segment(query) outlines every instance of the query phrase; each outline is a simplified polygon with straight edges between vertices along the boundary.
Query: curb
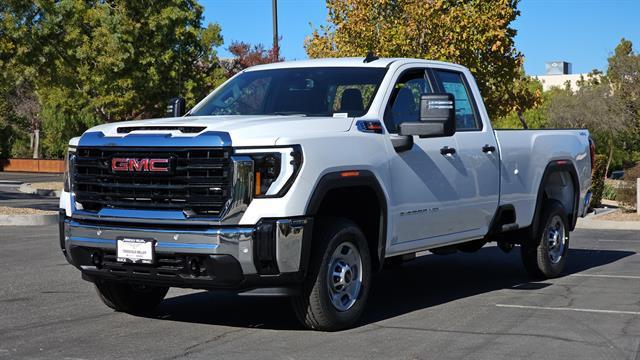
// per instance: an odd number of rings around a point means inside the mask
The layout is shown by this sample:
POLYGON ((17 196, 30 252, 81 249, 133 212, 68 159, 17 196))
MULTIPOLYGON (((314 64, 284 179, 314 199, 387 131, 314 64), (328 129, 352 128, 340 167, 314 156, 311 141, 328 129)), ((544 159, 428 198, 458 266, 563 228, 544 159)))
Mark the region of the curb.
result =
POLYGON ((577 229, 585 229, 608 230, 640 230, 640 222, 636 221, 610 221, 602 220, 582 219, 578 219, 576 226, 577 229))
POLYGON ((38 189, 33 188, 30 183, 23 183, 17 190, 23 193, 43 196, 56 197, 60 197, 62 192, 62 191, 58 190, 38 189))
POLYGON ((57 224, 59 218, 58 214, 54 213, 55 214, 39 215, 0 215, 0 226, 29 226, 50 225, 57 224))

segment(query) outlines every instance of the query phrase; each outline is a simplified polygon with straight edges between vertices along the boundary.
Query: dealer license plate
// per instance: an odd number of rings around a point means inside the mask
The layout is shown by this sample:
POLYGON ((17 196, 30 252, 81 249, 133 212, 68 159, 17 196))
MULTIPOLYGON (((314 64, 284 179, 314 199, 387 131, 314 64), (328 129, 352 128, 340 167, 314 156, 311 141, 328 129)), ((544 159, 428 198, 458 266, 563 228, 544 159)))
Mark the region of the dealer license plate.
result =
POLYGON ((151 264, 154 262, 154 250, 155 240, 151 239, 125 238, 117 239, 117 261, 121 262, 151 264))

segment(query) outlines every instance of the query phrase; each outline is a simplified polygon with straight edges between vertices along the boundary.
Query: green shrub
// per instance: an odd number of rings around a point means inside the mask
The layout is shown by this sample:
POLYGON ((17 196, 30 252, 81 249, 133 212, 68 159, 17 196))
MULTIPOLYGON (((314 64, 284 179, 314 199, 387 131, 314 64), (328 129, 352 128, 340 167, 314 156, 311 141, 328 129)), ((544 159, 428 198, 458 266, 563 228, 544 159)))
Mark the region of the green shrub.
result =
POLYGON ((618 189, 613 185, 609 183, 605 182, 604 184, 603 195, 603 199, 611 200, 615 200, 617 199, 617 195, 618 189))
POLYGON ((617 198, 619 202, 624 208, 628 209, 637 208, 637 179, 640 178, 640 164, 633 167, 626 170, 623 180, 623 186, 619 188, 617 194, 617 198))
POLYGON ((602 155, 596 155, 594 163, 594 167, 592 175, 592 182, 591 187, 592 195, 590 205, 591 208, 600 207, 603 196, 605 187, 605 175, 607 162, 607 158, 602 155))

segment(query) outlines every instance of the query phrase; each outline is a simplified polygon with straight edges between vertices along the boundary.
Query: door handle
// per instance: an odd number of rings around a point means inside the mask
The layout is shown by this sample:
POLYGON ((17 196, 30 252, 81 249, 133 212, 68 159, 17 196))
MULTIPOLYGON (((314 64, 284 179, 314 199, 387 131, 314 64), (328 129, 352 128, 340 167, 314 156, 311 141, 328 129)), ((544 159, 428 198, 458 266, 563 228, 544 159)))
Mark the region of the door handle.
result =
POLYGON ((495 146, 492 146, 487 144, 482 147, 482 151, 486 153, 495 152, 496 149, 495 146))
POLYGON ((456 149, 455 148, 451 148, 447 146, 444 146, 444 147, 440 149, 441 155, 452 155, 456 153, 456 149))

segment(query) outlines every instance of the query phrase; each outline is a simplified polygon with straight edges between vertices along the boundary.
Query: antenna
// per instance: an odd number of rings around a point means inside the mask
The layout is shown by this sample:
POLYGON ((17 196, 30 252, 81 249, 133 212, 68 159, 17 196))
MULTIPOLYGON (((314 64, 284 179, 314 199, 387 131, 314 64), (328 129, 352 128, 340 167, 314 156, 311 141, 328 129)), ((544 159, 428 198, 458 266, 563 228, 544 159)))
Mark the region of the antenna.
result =
POLYGON ((363 62, 365 63, 369 63, 379 59, 379 57, 375 56, 373 52, 369 50, 363 62))

